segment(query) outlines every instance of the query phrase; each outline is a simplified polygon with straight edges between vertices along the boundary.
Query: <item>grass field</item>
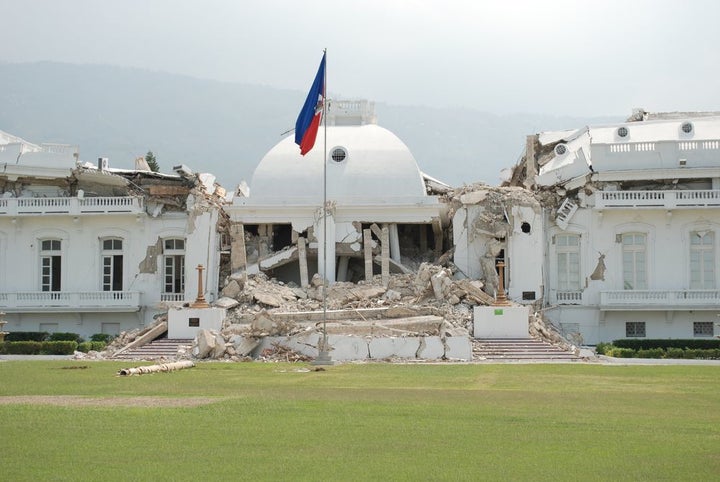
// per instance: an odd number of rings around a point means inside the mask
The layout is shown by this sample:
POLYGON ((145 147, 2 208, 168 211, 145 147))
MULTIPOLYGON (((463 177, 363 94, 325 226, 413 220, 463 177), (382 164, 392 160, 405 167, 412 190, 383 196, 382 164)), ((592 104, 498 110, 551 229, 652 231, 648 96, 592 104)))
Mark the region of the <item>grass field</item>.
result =
POLYGON ((720 480, 720 366, 612 366, 568 364, 546 365, 439 365, 345 364, 314 373, 301 364, 206 363, 178 372, 128 377, 114 376, 129 363, 64 361, 0 361, 0 480, 419 480, 720 480))

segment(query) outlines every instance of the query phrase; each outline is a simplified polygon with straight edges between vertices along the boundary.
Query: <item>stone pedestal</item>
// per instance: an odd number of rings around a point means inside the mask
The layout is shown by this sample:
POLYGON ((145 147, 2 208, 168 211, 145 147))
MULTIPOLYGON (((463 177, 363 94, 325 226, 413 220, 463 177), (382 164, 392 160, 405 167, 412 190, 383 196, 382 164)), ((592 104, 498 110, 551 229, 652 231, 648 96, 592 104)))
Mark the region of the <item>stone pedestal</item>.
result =
POLYGON ((212 308, 190 308, 170 309, 168 312, 168 338, 173 339, 185 339, 194 338, 199 330, 213 330, 219 332, 222 328, 222 323, 226 315, 226 310, 221 308, 214 307, 212 308))
POLYGON ((529 331, 529 307, 525 306, 478 306, 474 308, 474 327, 473 336, 476 338, 530 338, 529 331))

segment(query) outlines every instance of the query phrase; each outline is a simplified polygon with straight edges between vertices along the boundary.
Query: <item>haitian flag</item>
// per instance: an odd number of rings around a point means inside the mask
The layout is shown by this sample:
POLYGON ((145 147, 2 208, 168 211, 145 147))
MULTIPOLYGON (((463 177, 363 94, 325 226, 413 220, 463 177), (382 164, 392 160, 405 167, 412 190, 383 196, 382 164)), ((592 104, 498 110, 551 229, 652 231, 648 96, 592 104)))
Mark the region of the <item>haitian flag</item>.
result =
POLYGON ((317 73, 302 109, 297 119, 295 127, 295 143, 300 145, 301 155, 304 155, 312 149, 314 145, 318 129, 321 121, 325 96, 325 61, 326 54, 324 53, 317 73))

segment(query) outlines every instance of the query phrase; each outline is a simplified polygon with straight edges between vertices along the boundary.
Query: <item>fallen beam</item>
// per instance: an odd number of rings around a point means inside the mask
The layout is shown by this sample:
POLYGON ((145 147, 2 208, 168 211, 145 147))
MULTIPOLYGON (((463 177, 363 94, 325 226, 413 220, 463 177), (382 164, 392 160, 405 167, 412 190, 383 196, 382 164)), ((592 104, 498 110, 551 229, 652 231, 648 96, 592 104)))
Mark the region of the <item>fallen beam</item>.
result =
POLYGON ((163 334, 168 331, 168 326, 166 321, 159 323, 154 327, 144 334, 135 339, 135 340, 119 350, 114 353, 113 356, 117 356, 131 349, 140 347, 145 345, 149 343, 157 338, 163 334))
POLYGON ((118 373, 118 375, 123 376, 139 375, 143 374, 174 371, 187 368, 191 368, 195 366, 194 361, 186 360, 169 363, 121 369, 118 373))

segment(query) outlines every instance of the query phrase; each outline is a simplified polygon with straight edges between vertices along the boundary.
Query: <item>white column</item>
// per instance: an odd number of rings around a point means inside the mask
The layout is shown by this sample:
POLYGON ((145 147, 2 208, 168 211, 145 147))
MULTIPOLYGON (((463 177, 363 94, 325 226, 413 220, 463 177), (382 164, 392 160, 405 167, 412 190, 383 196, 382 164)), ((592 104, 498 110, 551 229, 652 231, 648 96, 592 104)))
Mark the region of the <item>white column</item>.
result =
POLYGON ((364 251, 365 273, 365 281, 372 282, 373 272, 372 248, 371 229, 363 229, 363 245, 364 251))
POLYGON ((335 270, 336 266, 335 253, 335 244, 336 232, 334 218, 328 212, 326 223, 323 222, 322 215, 317 220, 315 226, 315 231, 318 244, 318 273, 321 277, 325 274, 329 284, 335 283, 335 270), (327 236, 324 235, 324 224, 327 224, 327 236), (326 269, 324 264, 326 260, 327 264, 326 269), (325 255, 325 249, 327 249, 327 253, 325 255))
POLYGON ((350 257, 346 256, 340 256, 338 260, 337 275, 337 281, 347 281, 348 266, 350 257))
POLYGON ((390 254, 390 258, 397 262, 397 263, 401 263, 401 258, 399 242, 399 238, 398 227, 396 223, 392 223, 388 225, 389 234, 390 254))
POLYGON ((307 262, 306 241, 304 237, 299 237, 297 242, 299 259, 300 281, 303 288, 307 287, 309 283, 308 269, 307 262))
POLYGON ((388 241, 389 235, 387 226, 382 228, 381 245, 381 273, 383 286, 387 287, 389 284, 389 239, 388 241))

